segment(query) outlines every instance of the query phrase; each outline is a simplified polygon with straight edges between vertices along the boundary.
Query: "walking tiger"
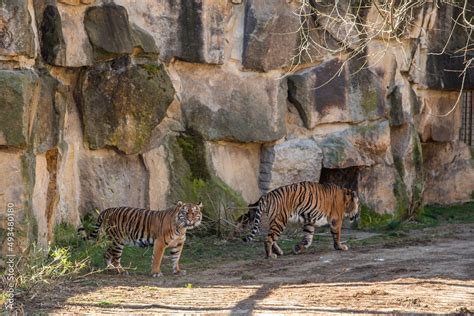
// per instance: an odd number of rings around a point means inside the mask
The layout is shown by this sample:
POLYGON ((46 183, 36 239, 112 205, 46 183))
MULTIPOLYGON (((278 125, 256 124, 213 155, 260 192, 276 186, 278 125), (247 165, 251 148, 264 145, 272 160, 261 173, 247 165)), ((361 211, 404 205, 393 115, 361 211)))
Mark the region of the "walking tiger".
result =
POLYGON ((356 192, 330 184, 321 184, 307 181, 279 187, 265 194, 255 203, 248 206, 256 211, 248 210, 247 220, 254 217, 254 225, 252 231, 244 240, 249 241, 254 238, 259 229, 262 212, 269 215, 269 231, 264 244, 267 258, 275 258, 284 254, 276 243, 289 220, 303 220, 303 240, 292 249, 295 254, 300 253, 311 245, 315 227, 329 223, 334 243, 334 249, 339 250, 348 250, 348 247, 340 242, 340 236, 343 219, 348 216, 352 222, 359 214, 359 199, 356 192))

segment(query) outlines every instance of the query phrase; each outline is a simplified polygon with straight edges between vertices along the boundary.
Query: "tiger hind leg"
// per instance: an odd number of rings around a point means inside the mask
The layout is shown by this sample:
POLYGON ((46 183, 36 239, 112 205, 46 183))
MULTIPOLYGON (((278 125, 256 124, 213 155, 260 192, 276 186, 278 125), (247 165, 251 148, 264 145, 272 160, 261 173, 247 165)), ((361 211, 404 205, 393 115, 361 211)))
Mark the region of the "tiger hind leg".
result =
POLYGON ((283 255, 283 251, 282 250, 276 242, 275 243, 274 242, 272 246, 272 250, 277 256, 281 256, 283 255))
POLYGON ((107 250, 104 256, 107 265, 107 269, 115 269, 119 274, 124 273, 126 274, 126 272, 123 268, 120 263, 124 245, 123 243, 115 241, 114 240, 107 250))
POLYGON ((314 224, 310 223, 306 223, 304 224, 303 233, 303 237, 302 241, 293 247, 293 252, 294 254, 298 254, 302 252, 309 247, 312 243, 315 228, 314 224))

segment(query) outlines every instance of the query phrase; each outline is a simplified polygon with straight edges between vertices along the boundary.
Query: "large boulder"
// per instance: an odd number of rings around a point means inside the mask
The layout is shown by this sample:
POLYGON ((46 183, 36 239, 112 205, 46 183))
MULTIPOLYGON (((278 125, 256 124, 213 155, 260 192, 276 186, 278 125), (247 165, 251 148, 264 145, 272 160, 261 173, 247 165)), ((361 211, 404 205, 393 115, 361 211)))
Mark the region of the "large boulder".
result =
POLYGON ((260 144, 242 144, 223 142, 206 142, 205 146, 209 156, 209 163, 215 173, 221 180, 238 193, 249 203, 256 201, 260 196, 259 183, 258 183, 260 163, 260 144))
POLYGON ((227 1, 199 0, 157 1, 146 0, 142 1, 118 0, 114 2, 127 8, 130 22, 149 33, 153 36, 160 54, 160 59, 168 63, 173 57, 190 62, 200 63, 223 64, 224 59, 225 34, 227 19, 230 13, 230 5, 227 1))
POLYGON ((108 59, 127 54, 131 54, 133 48, 132 31, 129 24, 127 10, 121 6, 106 4, 108 5, 89 7, 85 13, 84 22, 85 28, 90 41, 93 47, 94 55, 96 60, 108 59))
POLYGON ((55 213, 56 223, 60 223, 65 222, 70 223, 76 227, 80 224, 80 216, 82 215, 79 211, 81 203, 81 183, 79 162, 82 158, 83 152, 85 151, 83 139, 83 128, 81 122, 81 115, 74 99, 73 93, 74 89, 70 86, 66 85, 60 85, 55 96, 55 105, 60 113, 59 127, 61 131, 59 134, 57 167, 56 180, 57 185, 56 189, 58 198, 55 213))
POLYGON ((161 210, 165 209, 169 206, 167 199, 170 189, 170 174, 167 151, 164 145, 149 150, 143 154, 143 159, 148 175, 148 198, 150 209, 161 210))
POLYGON ((260 173, 260 188, 264 193, 281 186, 303 181, 309 181, 318 182, 321 172, 323 157, 323 152, 316 142, 312 139, 292 139, 272 146, 265 146, 262 150, 260 173))
POLYGON ((255 0, 250 0, 245 2, 245 16, 244 39, 242 62, 244 68, 262 71, 267 71, 287 66, 291 63, 291 58, 295 53, 300 34, 298 32, 300 25, 300 18, 294 13, 298 6, 297 1, 282 1, 274 2, 255 0))
POLYGON ((425 177, 425 187, 423 197, 426 204, 450 204, 463 202, 472 200, 474 189, 474 169, 472 165, 472 159, 469 147, 461 142, 447 142, 443 143, 422 143, 424 163, 423 165, 425 177))
POLYGON ((465 61, 470 59, 463 56, 466 50, 466 46, 472 39, 469 27, 465 27, 462 19, 466 18, 467 21, 472 21, 473 17, 474 3, 467 1, 463 18, 459 18, 463 13, 463 7, 454 5, 450 3, 436 5, 431 15, 427 29, 424 33, 424 37, 423 45, 418 53, 418 63, 417 67, 413 67, 412 71, 415 82, 426 88, 433 90, 449 90, 474 89, 474 68, 468 67, 465 76, 460 76, 460 74, 466 66, 465 61))
POLYGON ((162 65, 149 64, 141 65, 132 65, 128 58, 121 58, 108 63, 100 64, 95 67, 85 70, 82 76, 79 88, 79 97, 83 115, 84 133, 85 139, 92 149, 101 148, 107 146, 115 146, 120 150, 128 154, 142 152, 148 144, 153 130, 161 121, 164 117, 167 109, 174 97, 174 90, 171 81, 162 65))
POLYGON ((405 191, 408 202, 407 209, 409 215, 413 215, 419 210, 423 203, 423 191, 425 186, 423 164, 423 157, 421 143, 418 134, 414 125, 410 124, 405 124, 398 126, 392 126, 390 130, 391 144, 391 148, 395 167, 402 181, 400 191, 405 191))
MULTIPOLYGON (((94 60, 93 49, 84 26, 84 19, 87 6, 75 6, 59 4, 57 5, 48 5, 42 10, 43 14, 38 17, 39 28, 41 39, 41 53, 44 60, 49 64, 66 67, 74 67, 91 66, 94 60)), ((37 4, 36 11, 41 11, 41 7, 37 4)))
POLYGON ((177 73, 181 82, 181 90, 179 94, 187 127, 199 133, 207 140, 215 141, 220 140, 240 142, 264 142, 273 141, 281 138, 285 135, 286 93, 286 82, 278 80, 274 77, 257 74, 242 74, 224 70, 218 67, 202 66, 184 63, 176 63, 174 69, 177 73))
POLYGON ((343 62, 338 59, 332 59, 320 65, 302 71, 288 77, 289 99, 296 107, 306 127, 311 129, 320 124, 343 122, 357 122, 385 117, 387 112, 384 100, 384 91, 380 78, 374 73, 367 69, 356 70, 354 65, 344 66, 343 62))
POLYGON ((377 163, 382 164, 393 164, 393 159, 390 150, 390 130, 388 120, 352 126, 340 131, 314 136, 316 142, 323 152, 323 168, 340 169, 358 166, 370 166, 377 163))
POLYGON ((419 123, 417 129, 422 142, 429 142, 433 141, 438 142, 450 142, 458 139, 459 135, 459 129, 461 126, 460 116, 462 97, 457 104, 459 91, 445 91, 419 90, 418 93, 422 101, 422 110, 419 123))
POLYGON ((32 101, 33 95, 38 78, 34 72, 27 70, 9 71, 11 70, 0 70, 0 145, 22 148, 26 147, 28 139, 28 132, 27 128, 30 110, 30 105, 32 101))
POLYGON ((28 0, 19 0, 17 1, 4 1, 0 2, 0 55, 12 56, 16 56, 20 55, 32 58, 35 57, 35 42, 33 29, 31 23, 32 19, 28 10, 28 0))
POLYGON ((370 210, 380 214, 388 213, 389 214, 396 214, 398 210, 402 211, 405 207, 403 199, 401 202, 397 196, 397 189, 400 184, 400 181, 397 175, 397 172, 394 167, 381 164, 378 164, 373 166, 360 168, 358 178, 358 193, 361 199, 361 202, 370 210))
POLYGON ((28 162, 21 152, 6 151, 2 151, 0 155, 0 171, 2 175, 0 178, 0 186, 2 189, 2 194, 0 194, 0 202, 3 206, 0 210, 0 253, 2 253, 2 257, 9 252, 20 253, 25 250, 29 244, 29 240, 35 224, 34 218, 31 218, 30 205, 31 190, 34 182, 34 175, 26 169, 25 164, 28 162), (15 242, 10 247, 7 242, 7 229, 10 221, 15 229, 15 242), (8 219, 10 214, 14 216, 8 219))
POLYGON ((82 153, 78 163, 80 186, 80 199, 79 210, 80 214, 84 214, 93 212, 97 209, 102 210, 111 207, 125 206, 142 207, 144 208, 149 206, 148 197, 148 175, 142 160, 138 155, 130 155, 126 156, 117 154, 114 150, 105 150, 86 151, 82 153))
POLYGON ((386 42, 379 40, 373 40, 368 44, 367 63, 369 68, 374 70, 382 79, 383 85, 386 89, 385 102, 388 109, 388 115, 391 126, 400 126, 408 123, 413 124, 417 121, 421 106, 419 99, 406 75, 412 61, 405 53, 410 47, 409 41, 404 41, 400 44, 387 46, 386 42))
POLYGON ((30 124, 30 142, 32 143, 36 153, 44 153, 57 145, 60 131, 59 126, 60 117, 61 110, 55 101, 55 96, 60 86, 59 81, 47 74, 40 74, 36 88, 35 95, 32 101, 30 115, 33 119, 30 124))

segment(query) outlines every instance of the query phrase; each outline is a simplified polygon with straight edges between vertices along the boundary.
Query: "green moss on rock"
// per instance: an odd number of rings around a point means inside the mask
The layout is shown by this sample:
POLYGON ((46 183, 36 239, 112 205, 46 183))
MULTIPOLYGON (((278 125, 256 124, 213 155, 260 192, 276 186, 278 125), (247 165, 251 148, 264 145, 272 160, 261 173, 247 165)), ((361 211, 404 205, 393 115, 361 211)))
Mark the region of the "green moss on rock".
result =
POLYGON ((374 89, 368 88, 362 90, 361 103, 361 105, 366 112, 367 113, 373 112, 377 109, 378 101, 377 91, 374 89))
POLYGON ((0 132, 6 140, 6 145, 12 146, 20 148, 25 148, 27 143, 26 136, 27 112, 37 76, 32 72, 27 70, 15 71, 4 70, 6 71, 0 71, 0 132))
MULTIPOLYGON (((203 140, 200 136, 190 133, 170 138, 168 145, 171 165, 170 169, 174 171, 171 173, 170 182, 171 189, 168 199, 172 204, 179 200, 189 202, 203 202, 204 206, 203 212, 209 220, 215 221, 219 218, 226 217, 232 220, 236 219, 241 213, 232 212, 232 214, 222 214, 226 207, 245 207, 247 202, 236 192, 216 176, 213 173, 208 167, 206 161, 206 153, 203 140)), ((217 228, 211 225, 206 227, 209 233, 215 233, 217 228)))

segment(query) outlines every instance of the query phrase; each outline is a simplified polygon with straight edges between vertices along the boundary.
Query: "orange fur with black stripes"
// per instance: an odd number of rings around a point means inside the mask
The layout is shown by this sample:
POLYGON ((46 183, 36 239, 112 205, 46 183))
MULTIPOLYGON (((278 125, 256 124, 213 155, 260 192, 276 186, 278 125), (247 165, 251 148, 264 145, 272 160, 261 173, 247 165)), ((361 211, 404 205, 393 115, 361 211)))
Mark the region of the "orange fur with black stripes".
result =
MULTIPOLYGON (((180 269, 179 262, 180 257, 186 237, 186 231, 200 225, 202 218, 202 203, 196 204, 178 202, 176 206, 163 211, 159 211, 128 207, 109 208, 101 212, 97 220, 94 230, 85 238, 90 239, 94 239, 98 237, 100 228, 102 227, 111 243, 104 256, 108 267, 116 268, 119 273, 124 271, 120 263, 122 252, 125 244, 129 244, 142 247, 153 246, 154 248, 153 254, 152 271, 153 276, 157 277, 161 276, 160 266, 164 252, 167 247, 171 248, 171 252, 174 274, 183 274, 186 272, 180 269)), ((84 231, 83 227, 78 231, 84 231)))
POLYGON ((255 209, 255 214, 251 217, 249 212, 249 218, 254 217, 254 225, 252 231, 244 240, 249 241, 254 238, 259 229, 262 212, 269 215, 269 231, 265 241, 265 249, 267 258, 274 258, 284 253, 276 243, 289 220, 298 220, 303 222, 303 228, 304 236, 301 242, 294 247, 294 253, 300 253, 311 245, 315 227, 329 223, 334 242, 334 249, 347 251, 348 247, 340 242, 340 236, 343 219, 348 216, 352 220, 359 215, 359 200, 356 192, 330 184, 321 184, 313 182, 301 182, 280 187, 265 194, 255 203, 248 206, 255 209))

